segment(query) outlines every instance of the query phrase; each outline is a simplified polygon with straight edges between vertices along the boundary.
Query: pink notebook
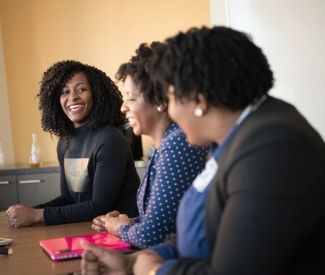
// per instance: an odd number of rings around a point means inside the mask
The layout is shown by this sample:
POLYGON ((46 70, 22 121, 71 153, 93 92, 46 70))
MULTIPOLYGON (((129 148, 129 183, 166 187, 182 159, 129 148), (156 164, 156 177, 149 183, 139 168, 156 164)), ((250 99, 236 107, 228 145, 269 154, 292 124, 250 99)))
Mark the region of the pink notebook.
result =
POLYGON ((106 233, 94 233, 78 235, 68 236, 60 238, 50 239, 46 240, 42 240, 39 242, 41 247, 48 253, 51 259, 56 261, 80 257, 83 252, 83 248, 81 246, 80 241, 84 240, 90 243, 96 244, 102 247, 113 249, 122 250, 130 249, 131 245, 123 241, 118 237, 109 233, 105 232, 106 233))

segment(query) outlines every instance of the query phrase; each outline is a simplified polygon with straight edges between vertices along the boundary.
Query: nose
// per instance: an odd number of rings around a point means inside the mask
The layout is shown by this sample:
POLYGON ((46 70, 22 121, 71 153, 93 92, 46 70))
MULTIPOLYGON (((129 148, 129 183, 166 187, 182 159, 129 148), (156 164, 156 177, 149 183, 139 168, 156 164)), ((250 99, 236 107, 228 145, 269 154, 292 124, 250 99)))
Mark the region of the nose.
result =
POLYGON ((128 109, 127 102, 128 101, 123 101, 123 102, 120 109, 122 113, 126 113, 128 109))
POLYGON ((76 91, 71 91, 68 96, 68 100, 71 101, 72 101, 78 98, 79 96, 78 92, 76 91))

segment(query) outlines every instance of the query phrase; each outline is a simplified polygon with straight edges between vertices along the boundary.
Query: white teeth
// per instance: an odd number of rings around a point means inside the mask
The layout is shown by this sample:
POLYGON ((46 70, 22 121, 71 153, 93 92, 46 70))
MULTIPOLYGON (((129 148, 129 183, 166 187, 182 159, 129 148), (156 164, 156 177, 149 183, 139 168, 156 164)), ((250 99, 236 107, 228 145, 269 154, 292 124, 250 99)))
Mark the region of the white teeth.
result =
POLYGON ((73 111, 79 108, 80 108, 81 105, 71 105, 70 107, 69 105, 69 110, 73 111))

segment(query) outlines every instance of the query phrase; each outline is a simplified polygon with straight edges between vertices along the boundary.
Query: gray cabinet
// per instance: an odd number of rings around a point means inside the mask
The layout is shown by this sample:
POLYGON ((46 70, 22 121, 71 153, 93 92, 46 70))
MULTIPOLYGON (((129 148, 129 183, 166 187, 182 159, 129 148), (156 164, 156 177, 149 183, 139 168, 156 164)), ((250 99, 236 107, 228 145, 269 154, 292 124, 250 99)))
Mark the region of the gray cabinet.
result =
POLYGON ((27 206, 34 206, 51 200, 60 195, 60 187, 59 180, 60 182, 60 177, 59 173, 55 173, 45 173, 22 175, 17 175, 18 199, 19 203, 23 204, 27 206))
POLYGON ((0 211, 3 211, 7 209, 10 205, 18 203, 17 194, 16 178, 17 177, 8 175, 9 176, 0 176, 0 211))
POLYGON ((20 203, 29 206, 34 206, 38 204, 46 202, 57 197, 60 193, 60 176, 59 167, 53 166, 39 168, 19 167, 13 166, 0 169, 0 211, 4 211, 12 204, 20 203))

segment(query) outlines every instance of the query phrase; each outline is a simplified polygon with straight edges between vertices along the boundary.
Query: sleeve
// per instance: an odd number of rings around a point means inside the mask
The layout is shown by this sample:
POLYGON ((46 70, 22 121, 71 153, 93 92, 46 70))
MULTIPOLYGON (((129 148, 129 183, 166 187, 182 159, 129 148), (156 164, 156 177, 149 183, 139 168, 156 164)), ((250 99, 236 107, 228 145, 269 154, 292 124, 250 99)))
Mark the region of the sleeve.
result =
POLYGON ((165 260, 163 265, 157 271, 157 275, 163 275, 167 274, 170 269, 174 266, 177 260, 178 256, 177 248, 176 247, 177 243, 176 238, 176 234, 171 234, 172 238, 170 238, 167 240, 162 244, 157 245, 151 248, 152 250, 165 260))
POLYGON ((176 216, 179 203, 183 195, 199 172, 201 171, 205 162, 206 154, 206 150, 196 147, 190 147, 186 141, 184 134, 180 133, 177 136, 165 141, 161 148, 157 162, 155 163, 156 175, 154 181, 151 186, 150 197, 145 214, 138 223, 131 225, 123 225, 118 230, 119 236, 125 241, 139 248, 146 248, 163 242, 166 236, 171 233, 176 231, 176 216))
POLYGON ((178 256, 177 247, 176 234, 170 234, 176 237, 175 238, 166 240, 164 243, 156 245, 150 248, 151 249, 155 252, 161 257, 165 260, 176 259, 178 256))
MULTIPOLYGON (((220 223, 215 232, 215 243, 211 245, 212 257, 210 261, 186 258, 180 259, 171 267, 168 274, 178 275, 183 274, 189 275, 212 274, 216 275, 237 274, 263 275, 280 274, 288 274, 288 263, 298 258, 301 251, 300 246, 305 243, 305 239, 316 227, 322 214, 321 199, 319 193, 323 194, 321 185, 316 183, 321 179, 325 179, 320 166, 324 161, 317 163, 315 150, 311 150, 307 144, 291 141, 268 145, 242 156, 227 172, 226 186, 228 198, 224 207, 220 223)), ((213 192, 218 192, 216 187, 213 192)), ((294 270, 292 274, 298 274, 294 270)))
MULTIPOLYGON (((47 224, 58 224, 70 222, 75 222, 90 221, 95 217, 106 213, 115 209, 119 196, 121 193, 125 182, 128 158, 131 158, 130 152, 124 138, 116 131, 106 132, 99 140, 95 141, 99 144, 98 149, 94 156, 95 160, 93 175, 92 197, 88 200, 58 207, 49 207, 44 209, 44 217, 47 224)), ((61 187, 64 193, 67 185, 63 177, 63 183, 61 187)))

